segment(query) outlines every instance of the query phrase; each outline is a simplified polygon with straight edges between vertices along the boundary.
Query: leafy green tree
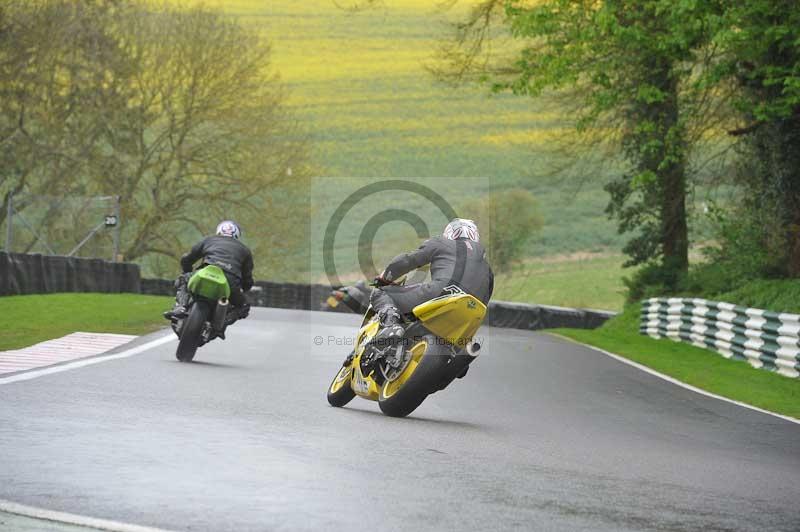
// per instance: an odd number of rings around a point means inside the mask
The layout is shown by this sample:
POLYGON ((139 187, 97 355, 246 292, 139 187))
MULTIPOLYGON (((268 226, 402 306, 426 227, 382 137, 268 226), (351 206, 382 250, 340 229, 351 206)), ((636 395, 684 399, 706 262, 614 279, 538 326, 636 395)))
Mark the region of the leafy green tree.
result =
MULTIPOLYGON (((741 225, 754 233, 760 247, 757 254, 770 258, 763 263, 760 274, 799 277, 800 273, 800 22, 800 3, 792 0, 744 0, 737 2, 726 3, 722 18, 722 28, 716 35, 714 43, 722 51, 721 59, 710 72, 709 78, 720 86, 733 82, 736 90, 736 106, 741 113, 742 125, 730 132, 734 136, 742 139, 741 164, 737 182, 742 186, 741 202, 725 225, 727 235, 742 233, 730 230, 731 226, 741 225)), ((727 249, 731 252, 741 248, 740 238, 727 238, 727 249)), ((723 255, 731 255, 723 249, 723 255)))
POLYGON ((689 116, 684 112, 684 103, 690 96, 692 70, 698 62, 698 52, 710 38, 713 20, 709 2, 658 0, 607 0, 602 2, 569 0, 550 0, 538 4, 509 0, 505 4, 505 12, 513 35, 526 43, 516 62, 518 72, 512 79, 496 81, 497 90, 507 89, 519 94, 538 96, 548 90, 574 90, 581 100, 578 128, 589 128, 601 124, 614 124, 613 133, 629 169, 606 186, 611 196, 607 212, 619 220, 620 231, 635 234, 625 248, 631 265, 657 261, 667 288, 673 288, 688 268, 687 167, 689 148, 687 137, 689 116))
POLYGON ((622 156, 622 171, 606 186, 611 198, 606 212, 618 220, 620 232, 633 234, 625 248, 630 265, 647 263, 668 290, 673 290, 688 268, 688 219, 687 196, 692 186, 693 149, 710 136, 719 135, 720 123, 725 123, 724 98, 719 97, 719 86, 702 82, 699 71, 716 60, 716 50, 708 45, 718 27, 722 3, 715 0, 544 0, 537 2, 521 0, 485 0, 473 6, 468 16, 455 27, 455 38, 442 48, 442 58, 435 73, 450 81, 481 80, 491 82, 493 89, 553 101, 564 117, 576 125, 578 144, 562 144, 560 154, 571 152, 576 158, 589 153, 622 156))

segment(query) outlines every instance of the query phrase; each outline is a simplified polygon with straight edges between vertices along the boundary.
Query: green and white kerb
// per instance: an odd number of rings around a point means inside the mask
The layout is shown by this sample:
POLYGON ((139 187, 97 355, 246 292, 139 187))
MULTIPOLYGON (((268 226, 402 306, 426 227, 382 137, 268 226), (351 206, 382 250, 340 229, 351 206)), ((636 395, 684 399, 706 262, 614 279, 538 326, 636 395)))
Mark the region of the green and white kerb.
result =
POLYGON ((699 347, 713 350, 727 358, 746 360, 754 367, 774 371, 789 377, 800 377, 800 315, 774 312, 695 298, 651 298, 642 303, 640 333, 656 338, 669 338, 675 341, 684 341, 699 347))

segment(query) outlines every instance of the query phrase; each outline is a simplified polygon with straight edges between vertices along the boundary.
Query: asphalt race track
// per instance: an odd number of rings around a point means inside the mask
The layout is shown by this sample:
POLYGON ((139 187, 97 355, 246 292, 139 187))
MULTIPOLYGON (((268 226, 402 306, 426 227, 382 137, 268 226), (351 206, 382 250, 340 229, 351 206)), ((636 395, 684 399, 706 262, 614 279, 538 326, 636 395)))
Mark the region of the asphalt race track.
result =
POLYGON ((592 350, 543 334, 501 329, 481 329, 486 348, 465 379, 432 396, 408 420, 383 417, 376 405, 357 398, 344 410, 328 407, 325 390, 348 351, 358 316, 256 308, 249 319, 230 328, 227 340, 201 348, 193 365, 176 362, 173 341, 139 355, 0 386, 0 499, 52 510, 174 530, 244 531, 249 530, 498 530, 800 530, 800 425, 701 395, 662 380, 592 350))

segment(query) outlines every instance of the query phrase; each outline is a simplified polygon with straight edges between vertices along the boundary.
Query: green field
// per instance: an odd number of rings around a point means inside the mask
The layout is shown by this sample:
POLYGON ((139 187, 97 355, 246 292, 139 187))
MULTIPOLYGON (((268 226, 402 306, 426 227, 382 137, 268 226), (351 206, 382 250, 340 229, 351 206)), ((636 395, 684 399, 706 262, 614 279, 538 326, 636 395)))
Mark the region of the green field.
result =
MULTIPOLYGON (((425 68, 432 60, 440 38, 448 33, 446 23, 460 18, 469 2, 459 3, 454 10, 442 11, 435 2, 419 0, 391 0, 374 9, 354 13, 340 8, 331 0, 292 1, 222 0, 202 3, 218 7, 263 31, 273 47, 273 63, 287 89, 287 102, 309 135, 313 160, 321 176, 420 178, 473 176, 487 179, 493 189, 515 186, 527 188, 536 195, 546 224, 541 234, 530 244, 530 257, 589 250, 619 249, 621 240, 603 211, 608 196, 601 190, 606 175, 597 170, 581 173, 578 179, 555 179, 550 176, 554 166, 564 164, 566 155, 555 157, 551 152, 552 134, 563 135, 565 126, 557 110, 543 107, 532 100, 508 95, 490 96, 486 87, 452 88, 435 81, 425 68)), ((446 198, 454 205, 487 191, 455 186, 446 198)))
POLYGON ((496 277, 494 299, 501 300, 572 307, 618 311, 622 310, 625 298, 622 277, 631 275, 634 271, 621 268, 624 258, 620 255, 605 255, 579 254, 545 259, 531 259, 515 266, 511 274, 501 274, 496 277))
POLYGON ((57 338, 77 331, 86 332, 111 333, 139 335, 154 331, 168 325, 160 313, 171 307, 173 299, 168 297, 127 294, 65 294, 7 296, 2 298, 3 311, 0 315, 0 350, 16 349, 50 339, 57 338))

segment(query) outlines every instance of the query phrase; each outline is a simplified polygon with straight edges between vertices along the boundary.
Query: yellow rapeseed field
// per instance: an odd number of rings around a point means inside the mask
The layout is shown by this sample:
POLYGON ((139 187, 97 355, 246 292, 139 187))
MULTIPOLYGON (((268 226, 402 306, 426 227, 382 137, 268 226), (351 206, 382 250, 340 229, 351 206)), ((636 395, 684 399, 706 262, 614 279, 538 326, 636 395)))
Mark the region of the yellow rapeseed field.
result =
MULTIPOLYGON (((288 101, 318 141, 317 161, 326 172, 335 175, 365 175, 386 169, 369 167, 371 158, 353 151, 350 144, 369 139, 370 150, 392 157, 403 148, 454 146, 451 157, 458 158, 462 149, 484 148, 487 152, 486 164, 474 170, 476 175, 500 178, 506 177, 486 174, 491 169, 497 170, 490 152, 507 148, 524 151, 526 145, 547 142, 549 125, 559 119, 557 113, 539 111, 531 100, 502 95, 489 98, 487 87, 454 89, 436 82, 424 67, 435 62, 435 53, 441 41, 450 32, 447 24, 459 19, 472 2, 462 2, 445 11, 437 0, 386 0, 371 8, 357 11, 346 9, 358 0, 211 0, 197 3, 220 8, 261 30, 273 46, 273 65, 288 88, 288 101), (347 157, 336 157, 335 153, 346 153, 347 157)), ((447 159, 433 161, 425 175, 451 175, 447 159)))

